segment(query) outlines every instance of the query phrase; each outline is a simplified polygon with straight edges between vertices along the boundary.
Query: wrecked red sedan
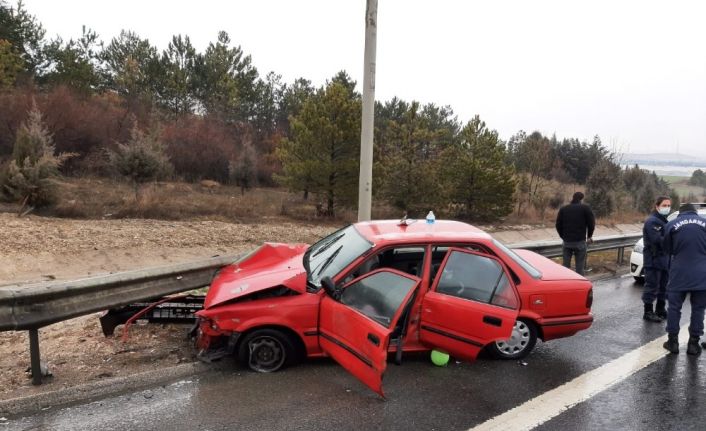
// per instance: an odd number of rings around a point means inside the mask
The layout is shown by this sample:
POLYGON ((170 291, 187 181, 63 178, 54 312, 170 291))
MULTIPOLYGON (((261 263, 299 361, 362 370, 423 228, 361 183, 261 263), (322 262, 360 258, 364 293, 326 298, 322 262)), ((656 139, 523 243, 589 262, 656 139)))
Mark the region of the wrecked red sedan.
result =
POLYGON ((204 309, 197 313, 196 341, 200 357, 207 360, 235 353, 241 363, 258 372, 272 372, 305 357, 329 356, 375 391, 382 394, 381 382, 390 352, 399 363, 403 351, 441 350, 461 360, 474 360, 482 348, 501 358, 519 358, 529 354, 538 338, 545 341, 570 336, 592 325, 592 287, 588 280, 544 257, 526 250, 510 250, 486 233, 470 225, 454 221, 421 222, 373 221, 353 224, 331 234, 311 246, 304 244, 265 244, 220 271, 214 279, 205 300, 204 309))

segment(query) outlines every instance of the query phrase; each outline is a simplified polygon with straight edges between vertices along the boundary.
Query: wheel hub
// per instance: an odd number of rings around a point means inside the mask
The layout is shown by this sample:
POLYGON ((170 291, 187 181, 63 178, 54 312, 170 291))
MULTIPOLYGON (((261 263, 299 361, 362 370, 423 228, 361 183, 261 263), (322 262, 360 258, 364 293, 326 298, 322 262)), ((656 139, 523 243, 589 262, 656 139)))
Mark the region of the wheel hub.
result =
POLYGON ((520 352, 527 347, 530 339, 530 331, 526 323, 519 320, 515 322, 512 333, 511 338, 496 342, 497 349, 506 354, 515 354, 520 352))
POLYGON ((250 364, 252 368, 262 372, 266 372, 278 369, 284 360, 283 348, 277 340, 267 337, 263 337, 252 340, 249 345, 250 355, 250 364))

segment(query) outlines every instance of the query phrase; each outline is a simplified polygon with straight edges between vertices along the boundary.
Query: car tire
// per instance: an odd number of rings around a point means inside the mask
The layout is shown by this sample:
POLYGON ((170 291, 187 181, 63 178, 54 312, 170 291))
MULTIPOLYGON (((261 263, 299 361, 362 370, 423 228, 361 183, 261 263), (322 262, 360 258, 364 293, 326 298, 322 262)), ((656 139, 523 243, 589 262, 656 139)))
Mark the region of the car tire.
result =
POLYGON ((513 330, 513 334, 512 338, 492 343, 488 346, 488 350, 491 355, 498 359, 503 359, 507 360, 524 358, 532 351, 538 338, 536 326, 532 322, 520 319, 515 322, 513 330))
POLYGON ((633 276, 635 283, 640 284, 644 284, 644 277, 637 276, 633 276))
POLYGON ((241 365, 246 366, 255 372, 266 373, 275 372, 288 365, 295 359, 296 353, 294 344, 288 335, 279 330, 273 329, 258 329, 247 334, 239 345, 238 352, 238 359, 241 365))

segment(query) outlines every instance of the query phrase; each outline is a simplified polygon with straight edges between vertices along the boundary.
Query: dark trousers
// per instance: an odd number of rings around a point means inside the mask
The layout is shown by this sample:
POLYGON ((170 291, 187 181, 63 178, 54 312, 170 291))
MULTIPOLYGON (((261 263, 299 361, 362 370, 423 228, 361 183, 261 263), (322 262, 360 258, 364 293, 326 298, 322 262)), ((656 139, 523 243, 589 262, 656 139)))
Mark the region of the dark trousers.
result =
POLYGON ((665 270, 650 267, 645 269, 645 280, 642 297, 642 301, 646 304, 652 304, 655 300, 664 301, 666 297, 666 288, 668 280, 668 272, 665 270))
POLYGON ((571 269, 571 262, 572 254, 575 258, 576 273, 584 276, 584 269, 586 260, 587 248, 586 241, 569 242, 563 241, 563 266, 571 269))
POLYGON ((669 334, 678 334, 680 329, 681 308, 688 292, 690 296, 691 312, 689 331, 690 336, 701 337, 704 332, 704 312, 706 308, 706 290, 701 290, 697 291, 684 292, 680 291, 667 291, 668 308, 667 325, 666 329, 669 334))

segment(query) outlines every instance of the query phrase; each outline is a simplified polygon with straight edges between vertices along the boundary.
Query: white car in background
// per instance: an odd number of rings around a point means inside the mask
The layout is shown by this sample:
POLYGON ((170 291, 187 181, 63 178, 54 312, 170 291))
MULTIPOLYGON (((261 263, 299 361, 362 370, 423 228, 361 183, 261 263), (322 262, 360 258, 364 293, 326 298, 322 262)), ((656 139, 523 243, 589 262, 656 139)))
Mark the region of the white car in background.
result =
MULTIPOLYGON (((634 277, 635 281, 642 283, 644 282, 643 254, 644 250, 644 241, 642 237, 635 245, 630 258, 630 274, 634 277)), ((706 218, 706 203, 692 203, 696 208, 699 215, 706 218)), ((666 218, 670 221, 677 217, 679 212, 675 211, 666 218)))

